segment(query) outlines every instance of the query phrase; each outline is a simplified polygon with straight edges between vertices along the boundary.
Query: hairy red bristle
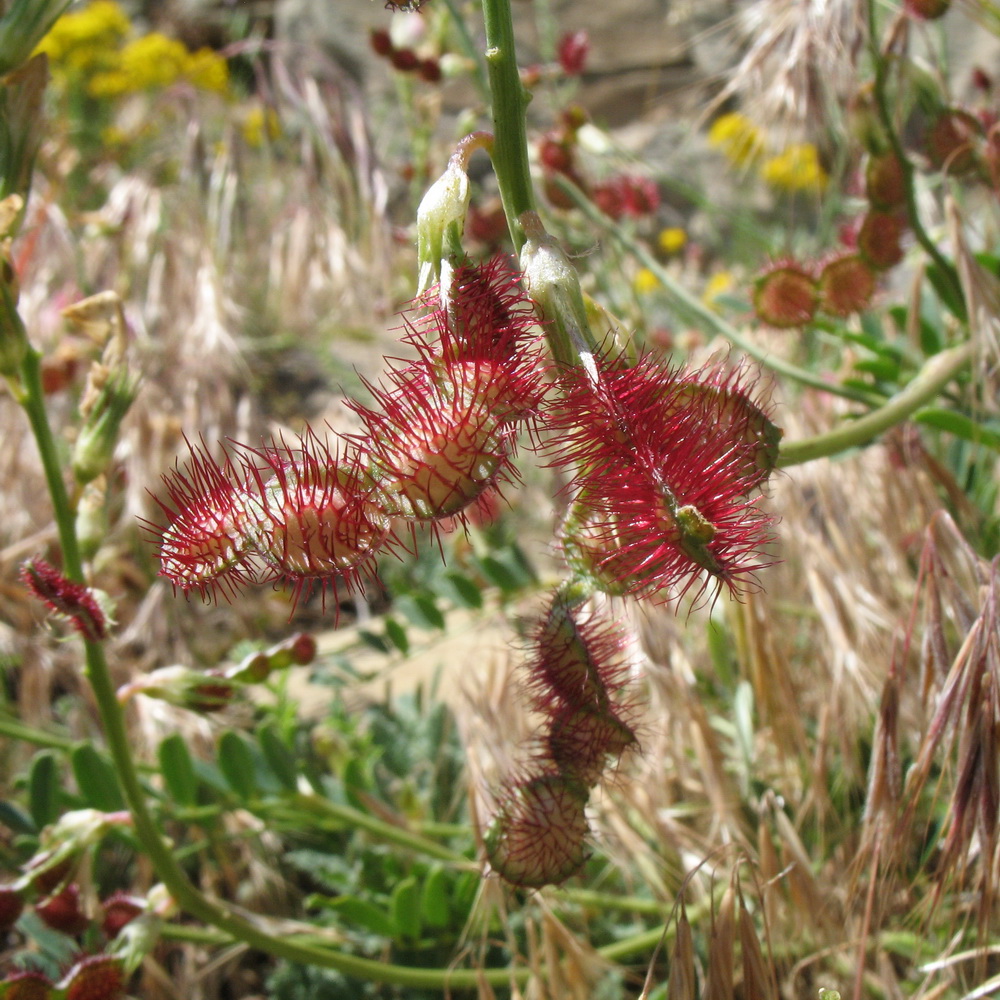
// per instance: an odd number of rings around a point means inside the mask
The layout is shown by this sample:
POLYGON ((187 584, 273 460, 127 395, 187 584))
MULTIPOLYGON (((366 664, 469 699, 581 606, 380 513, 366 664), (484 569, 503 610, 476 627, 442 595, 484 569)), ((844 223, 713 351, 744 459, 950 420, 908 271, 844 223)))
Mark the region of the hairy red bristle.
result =
POLYGON ((64 576, 45 560, 37 557, 26 562, 21 568, 21 578, 33 595, 40 600, 52 611, 65 617, 82 636, 96 643, 107 637, 107 618, 91 589, 64 576))
POLYGON ((333 446, 310 431, 299 438, 291 448, 281 440, 259 449, 244 449, 248 483, 256 485, 256 496, 247 504, 249 537, 269 568, 273 580, 292 584, 298 592, 315 587, 352 590, 364 569, 370 566, 377 551, 389 541, 390 522, 381 504, 381 496, 367 476, 363 456, 354 443, 338 442, 333 446))
POLYGON ((683 593, 700 580, 702 586, 725 584, 736 594, 754 585, 754 572, 772 562, 764 553, 773 519, 762 509, 758 491, 770 473, 780 434, 751 395, 745 371, 727 375, 718 368, 700 372, 664 369, 645 357, 632 367, 622 362, 601 362, 595 376, 576 374, 567 380, 567 401, 555 417, 557 464, 578 466, 573 484, 578 492, 581 516, 565 525, 570 547, 578 524, 588 532, 585 550, 595 557, 594 578, 634 595, 659 600, 683 593))
POLYGON ((485 836, 487 856, 493 869, 509 882, 522 887, 538 887, 563 881, 581 868, 587 858, 586 839, 588 831, 585 809, 588 796, 585 787, 556 774, 542 774, 509 783, 503 792, 499 809, 485 836))
POLYGON ((214 458, 203 443, 199 446, 189 444, 190 458, 183 471, 179 466, 162 478, 168 493, 167 502, 154 498, 169 520, 166 527, 146 526, 160 544, 161 575, 185 593, 195 589, 206 601, 219 593, 228 596, 236 595, 245 585, 257 582, 256 574, 247 564, 251 544, 245 530, 247 518, 245 495, 241 489, 230 456, 226 452, 221 463, 214 458))

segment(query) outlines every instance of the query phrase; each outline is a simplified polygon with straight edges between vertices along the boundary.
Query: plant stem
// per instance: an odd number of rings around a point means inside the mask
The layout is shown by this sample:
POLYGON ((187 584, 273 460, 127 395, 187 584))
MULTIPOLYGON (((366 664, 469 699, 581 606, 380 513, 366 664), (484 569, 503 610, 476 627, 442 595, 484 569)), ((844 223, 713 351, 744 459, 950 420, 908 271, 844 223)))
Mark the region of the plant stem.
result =
MULTIPOLYGON (((960 279, 953 263, 946 259, 924 228, 917 205, 915 183, 915 170, 904 149, 901 137, 893 119, 889 100, 886 92, 888 60, 880 48, 876 36, 875 0, 868 0, 867 9, 869 38, 875 73, 873 92, 879 118, 893 152, 900 165, 906 201, 907 219, 918 242, 939 270, 944 280, 952 287, 954 306, 964 311, 965 301, 960 279)), ((959 319, 966 321, 968 316, 959 314, 959 319)), ((905 16, 900 12, 899 17, 905 16)))
POLYGON ((316 794, 297 794, 291 801, 292 806, 311 814, 319 814, 355 828, 365 830, 384 842, 393 843, 405 849, 437 859, 467 865, 471 861, 458 852, 435 842, 425 837, 361 811, 332 801, 316 794))
POLYGON ((649 250, 622 227, 607 216, 578 188, 564 178, 558 178, 559 186, 575 200, 576 204, 591 221, 602 227, 639 260, 644 267, 651 271, 691 319, 724 338, 744 353, 772 371, 807 386, 875 407, 883 402, 882 398, 872 393, 826 381, 822 376, 770 355, 766 350, 748 340, 736 329, 689 291, 666 270, 649 250))
POLYGON ((493 151, 493 164, 503 205, 515 251, 519 253, 526 239, 518 219, 523 213, 534 210, 534 198, 527 156, 526 109, 529 98, 521 82, 517 63, 510 0, 482 0, 487 49, 486 58, 492 97, 492 113, 495 144, 493 151))
MULTIPOLYGON (((224 904, 209 899, 191 883, 166 839, 162 836, 151 813, 139 777, 121 707, 118 702, 102 644, 84 640, 86 673, 93 692, 108 747, 141 850, 178 906, 188 914, 267 954, 292 962, 333 969, 361 979, 426 989, 473 988, 484 981, 497 986, 526 981, 530 971, 501 969, 482 970, 420 969, 386 963, 298 941, 281 934, 272 934, 224 904)), ((75 531, 75 523, 45 405, 40 376, 40 355, 30 347, 23 360, 18 400, 28 416, 43 465, 63 552, 63 573, 72 580, 84 582, 82 561, 75 531)))
POLYGON ((921 407, 935 398, 949 381, 969 363, 974 354, 974 343, 968 341, 932 356, 910 383, 881 407, 832 431, 806 439, 782 444, 779 450, 778 467, 786 467, 839 453, 847 449, 865 444, 892 427, 900 423, 921 407))
POLYGON ((53 509, 62 552, 62 573, 68 578, 78 583, 84 583, 83 565, 75 530, 75 521, 55 441, 45 408, 44 395, 41 380, 41 355, 30 346, 21 364, 21 388, 18 401, 25 411, 30 423, 39 453, 53 509))
POLYGON ((40 747, 65 751, 69 751, 77 744, 73 739, 48 733, 26 724, 19 720, 8 717, 4 714, 0 714, 0 734, 19 741, 40 747))
POLYGON ((474 63, 474 78, 477 90, 484 102, 488 102, 490 97, 489 84, 478 49, 463 15, 457 8, 455 0, 444 0, 444 5, 448 9, 452 22, 458 33, 460 43, 469 59, 474 63))

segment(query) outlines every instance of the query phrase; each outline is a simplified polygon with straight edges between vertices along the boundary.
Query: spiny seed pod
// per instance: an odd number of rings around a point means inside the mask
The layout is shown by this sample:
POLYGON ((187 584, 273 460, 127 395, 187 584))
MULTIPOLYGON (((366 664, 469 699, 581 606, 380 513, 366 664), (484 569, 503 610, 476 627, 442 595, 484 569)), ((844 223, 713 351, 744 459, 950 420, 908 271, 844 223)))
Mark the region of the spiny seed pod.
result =
POLYGON ((778 329, 800 327, 810 323, 816 314, 818 296, 815 280, 801 265, 793 263, 781 263, 773 266, 755 282, 753 301, 756 314, 765 323, 778 329))
POLYGON ((519 887, 536 888, 564 881, 580 869, 588 857, 585 840, 589 830, 585 814, 587 790, 574 780, 551 774, 543 774, 512 783, 505 789, 500 807, 485 835, 486 853, 492 868, 507 881, 519 887))
POLYGON ((7 932, 14 926, 24 908, 24 901, 22 892, 9 885, 1 885, 0 890, 0 934, 7 932))
POLYGON ((561 774, 589 788, 596 785, 609 761, 617 762, 625 751, 637 744, 637 738, 633 730, 610 708, 581 707, 567 704, 552 719, 545 745, 548 756, 561 774))
POLYGON ((528 665, 529 687, 536 709, 547 712, 559 711, 563 706, 607 710, 627 679, 627 663, 624 656, 625 635, 614 623, 567 604, 557 597, 532 634, 532 655, 528 665))
POLYGON ((378 483, 387 512, 413 521, 433 521, 457 515, 511 472, 512 430, 503 423, 503 411, 491 404, 491 366, 472 363, 447 365, 437 371, 421 365, 392 375, 392 388, 370 387, 380 409, 371 409, 352 403, 368 430, 373 477, 378 483))
POLYGON ((70 884, 59 892, 36 904, 34 908, 36 913, 48 926, 69 936, 75 936, 82 933, 89 925, 89 919, 80 907, 80 890, 76 884, 70 884))
POLYGON ((947 108, 942 111, 928 127, 925 134, 925 149, 931 164, 937 169, 958 177, 966 176, 974 172, 979 166, 979 146, 984 136, 983 124, 971 113, 959 108, 947 108))
POLYGON ((53 994, 53 983, 40 971, 28 970, 11 973, 7 978, 0 982, 0 1000, 50 1000, 53 994))
POLYGON ((124 965, 121 959, 108 954, 97 954, 84 957, 73 966, 57 986, 65 1000, 118 1000, 125 994, 126 980, 124 965))
POLYGON ((177 465, 173 472, 162 477, 168 493, 169 503, 154 498, 169 520, 165 529, 149 523, 146 528, 160 544, 161 575, 185 593, 196 589, 206 600, 220 589, 225 594, 235 594, 247 583, 255 582, 256 576, 243 567, 250 553, 250 539, 246 530, 247 520, 246 498, 236 481, 236 473, 227 453, 221 466, 209 453, 206 447, 188 444, 191 456, 184 472, 177 465))
POLYGON ((247 505, 249 533, 255 547, 278 580, 290 582, 300 591, 317 583, 325 589, 343 583, 351 590, 362 572, 389 537, 389 521, 366 474, 358 451, 350 446, 339 453, 311 432, 298 439, 297 447, 290 449, 282 443, 247 452, 248 480, 255 482, 260 496, 247 505))
POLYGON ((822 310, 832 315, 844 317, 863 310, 870 304, 876 285, 876 275, 870 266, 856 253, 848 253, 830 259, 821 269, 819 279, 820 303, 822 310))
MULTIPOLYGON (((555 464, 576 466, 574 482, 591 543, 584 547, 602 555, 594 580, 599 585, 612 567, 624 592, 658 602, 682 594, 700 581, 699 595, 724 584, 737 594, 755 585, 754 572, 770 563, 762 551, 770 539, 771 517, 762 510, 758 492, 770 471, 759 464, 780 434, 748 392, 745 370, 727 374, 718 368, 699 373, 667 369, 646 356, 633 365, 622 359, 598 362, 595 372, 576 372, 566 379, 565 403, 551 418, 555 464)), ((566 527, 572 531, 579 522, 569 521, 566 527)))
POLYGON ((885 270, 893 267, 901 261, 903 256, 902 237, 906 227, 905 221, 900 215, 877 211, 869 211, 865 216, 857 235, 857 245, 859 253, 870 266, 876 270, 885 270))
POLYGON ((421 363, 389 377, 394 384, 412 374, 422 375, 446 392, 465 382, 476 392, 485 393, 501 422, 530 419, 538 408, 545 390, 539 361, 540 341, 536 333, 534 306, 521 287, 520 274, 505 255, 497 255, 484 265, 464 265, 456 268, 448 288, 433 287, 415 303, 415 314, 424 308, 425 314, 407 318, 405 342, 417 351, 421 363))
POLYGON ((906 190, 903 166, 895 153, 891 152, 870 156, 865 169, 865 189, 868 200, 873 208, 883 211, 890 211, 901 208, 906 203, 906 190))
POLYGON ((44 559, 37 557, 26 562, 21 569, 21 579, 35 597, 42 601, 51 611, 66 618, 85 639, 96 643, 107 637, 108 617, 98 598, 98 592, 64 576, 44 559))
POLYGON ((103 917, 101 927, 107 939, 114 939, 122 929, 145 910, 145 901, 122 890, 118 890, 103 900, 101 906, 103 917))
POLYGON ((923 20, 931 20, 940 18, 951 8, 951 0, 904 0, 904 8, 911 16, 923 20))

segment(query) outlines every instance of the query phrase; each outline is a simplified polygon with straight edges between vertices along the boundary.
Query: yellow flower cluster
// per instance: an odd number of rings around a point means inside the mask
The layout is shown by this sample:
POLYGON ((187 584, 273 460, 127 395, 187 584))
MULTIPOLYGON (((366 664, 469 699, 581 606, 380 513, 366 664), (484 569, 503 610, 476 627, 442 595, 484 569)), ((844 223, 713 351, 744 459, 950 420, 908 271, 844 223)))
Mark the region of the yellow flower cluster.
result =
POLYGON ((713 122, 708 134, 709 144, 720 150, 733 165, 738 167, 755 166, 764 180, 775 188, 789 192, 822 192, 826 187, 829 179, 820 161, 817 149, 812 143, 798 143, 789 145, 771 155, 760 129, 744 115, 735 112, 722 115, 713 122))
POLYGON ((720 150, 733 165, 741 167, 755 162, 764 153, 764 140, 760 130, 745 116, 735 112, 722 115, 713 122, 708 134, 709 144, 720 150))
POLYGON ((810 143, 802 143, 788 146, 778 154, 764 161, 760 169, 761 176, 768 183, 777 188, 790 192, 823 191, 828 183, 828 177, 820 162, 816 147, 810 143))
POLYGON ((56 70, 73 73, 89 74, 106 66, 131 30, 130 20, 119 6, 111 0, 95 0, 84 8, 59 17, 35 51, 45 52, 56 70))
POLYGON ((253 148, 260 148, 266 140, 272 141, 280 137, 282 131, 280 121, 274 109, 255 105, 247 111, 242 124, 242 134, 247 144, 253 148))
POLYGON ((94 0, 84 8, 60 17, 37 49, 48 54, 56 77, 64 83, 80 81, 88 94, 96 98, 114 98, 127 94, 163 88, 183 79, 199 89, 225 94, 230 84, 226 60, 208 48, 192 52, 181 42, 155 31, 126 41, 132 28, 128 18, 119 6, 111 0, 94 0))

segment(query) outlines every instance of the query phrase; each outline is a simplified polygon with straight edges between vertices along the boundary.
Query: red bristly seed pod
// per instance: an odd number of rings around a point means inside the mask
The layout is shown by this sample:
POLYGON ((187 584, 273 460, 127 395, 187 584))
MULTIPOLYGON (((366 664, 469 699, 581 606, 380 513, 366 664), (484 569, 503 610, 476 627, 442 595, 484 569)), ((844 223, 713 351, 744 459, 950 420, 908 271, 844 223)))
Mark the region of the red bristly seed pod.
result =
POLYGON ((413 521, 435 521, 461 514, 490 488, 514 475, 512 460, 517 425, 532 420, 545 392, 540 368, 533 310, 508 262, 500 256, 485 265, 459 267, 445 293, 433 287, 415 305, 427 312, 407 322, 406 341, 417 350, 419 360, 400 370, 390 371, 382 385, 367 385, 376 403, 372 408, 350 403, 366 427, 371 475, 390 514, 413 521))
POLYGON ((105 936, 109 939, 115 938, 122 929, 145 910, 145 901, 122 890, 117 890, 101 902, 103 917, 101 925, 105 936))
POLYGON ((801 266, 792 262, 782 262, 774 265, 756 280, 753 295, 754 308, 758 317, 768 325, 779 329, 800 327, 810 323, 816 314, 818 295, 815 278, 801 266))
POLYGON ((562 774, 587 787, 593 787, 599 780, 608 763, 617 762, 625 751, 637 744, 636 732, 613 710, 567 704, 552 718, 545 744, 548 757, 562 774))
POLYGON ((415 366, 405 372, 393 374, 391 388, 369 387, 380 409, 376 410, 352 404, 368 430, 373 477, 378 483, 387 512, 397 516, 418 521, 432 521, 458 514, 511 469, 512 433, 489 400, 492 383, 490 366, 472 362, 435 368, 415 366))
POLYGON ((244 568, 251 549, 247 530, 246 496, 236 481, 236 473, 227 453, 221 466, 209 453, 206 447, 189 444, 191 456, 184 472, 178 466, 169 474, 161 477, 168 490, 169 503, 154 498, 169 520, 165 528, 147 524, 147 529, 160 543, 161 574, 184 593, 196 589, 206 600, 219 589, 225 594, 235 594, 246 584, 256 582, 256 576, 244 568))
POLYGON ((976 116, 961 108, 944 108, 928 127, 925 134, 925 146, 928 157, 935 168, 946 172, 952 176, 965 176, 976 170, 979 164, 979 145, 983 140, 985 132, 982 124, 976 116))
POLYGON ((487 855, 493 869, 507 881, 520 887, 535 888, 563 881, 579 870, 587 859, 586 839, 588 828, 585 812, 588 795, 586 788, 577 782, 557 774, 541 774, 511 783, 503 790, 500 806, 484 837, 487 855))
POLYGON ((115 956, 106 954, 94 954, 80 959, 67 973, 57 986, 65 1000, 117 1000, 125 994, 126 976, 123 960, 115 956))
POLYGON ((271 569, 275 579, 293 584, 299 590, 317 584, 335 589, 341 584, 352 591, 364 569, 389 538, 389 521, 364 467, 364 457, 352 443, 345 442, 339 451, 309 431, 300 438, 293 449, 280 442, 259 450, 245 449, 246 481, 255 483, 259 495, 247 504, 247 531, 253 545, 271 569))
POLYGON ((857 235, 857 245, 859 253, 871 267, 877 270, 886 270, 893 267, 901 261, 903 256, 902 237, 906 227, 905 221, 900 215, 873 210, 866 213, 857 235))
POLYGON ((22 892, 9 885, 1 885, 0 890, 0 934, 4 933, 12 928, 22 913, 24 906, 24 900, 22 892))
POLYGON ((89 925, 89 919, 80 907, 80 891, 78 885, 70 884, 59 892, 36 904, 34 908, 36 913, 48 926, 69 936, 74 936, 83 932, 89 925))
POLYGON ((26 970, 13 972, 0 982, 0 996, 5 1000, 48 1000, 52 996, 53 986, 52 981, 40 971, 26 970))
POLYGON ((868 308, 875 291, 877 277, 871 267, 855 252, 836 256, 825 263, 820 272, 818 282, 821 310, 835 316, 845 317, 868 308))
POLYGON ((903 167, 899 159, 894 152, 888 152, 880 155, 870 156, 865 171, 865 192, 870 204, 875 208, 884 211, 890 211, 901 208, 906 203, 906 191, 903 167))
POLYGON ((726 375, 720 368, 697 373, 666 369, 648 357, 633 365, 621 360, 601 363, 593 375, 581 373, 567 379, 565 404, 550 421, 555 430, 556 465, 576 465, 575 483, 592 537, 588 548, 598 556, 592 580, 601 587, 608 582, 629 594, 664 602, 675 589, 681 595, 700 579, 702 592, 714 581, 738 594, 755 585, 754 572, 770 564, 762 549, 769 543, 772 518, 761 509, 758 492, 768 477, 780 434, 750 393, 745 370, 726 375))
POLYGON ((528 664, 529 688, 536 709, 549 714, 565 706, 606 709, 625 683, 627 668, 624 653, 627 637, 614 623, 578 608, 572 607, 557 597, 531 635, 532 655, 528 664))
POLYGON ((89 641, 98 642, 107 637, 107 621, 106 616, 92 590, 84 585, 70 580, 57 571, 53 566, 43 559, 37 557, 26 562, 21 569, 22 580, 34 596, 40 600, 52 611, 65 617, 80 634, 89 641))

